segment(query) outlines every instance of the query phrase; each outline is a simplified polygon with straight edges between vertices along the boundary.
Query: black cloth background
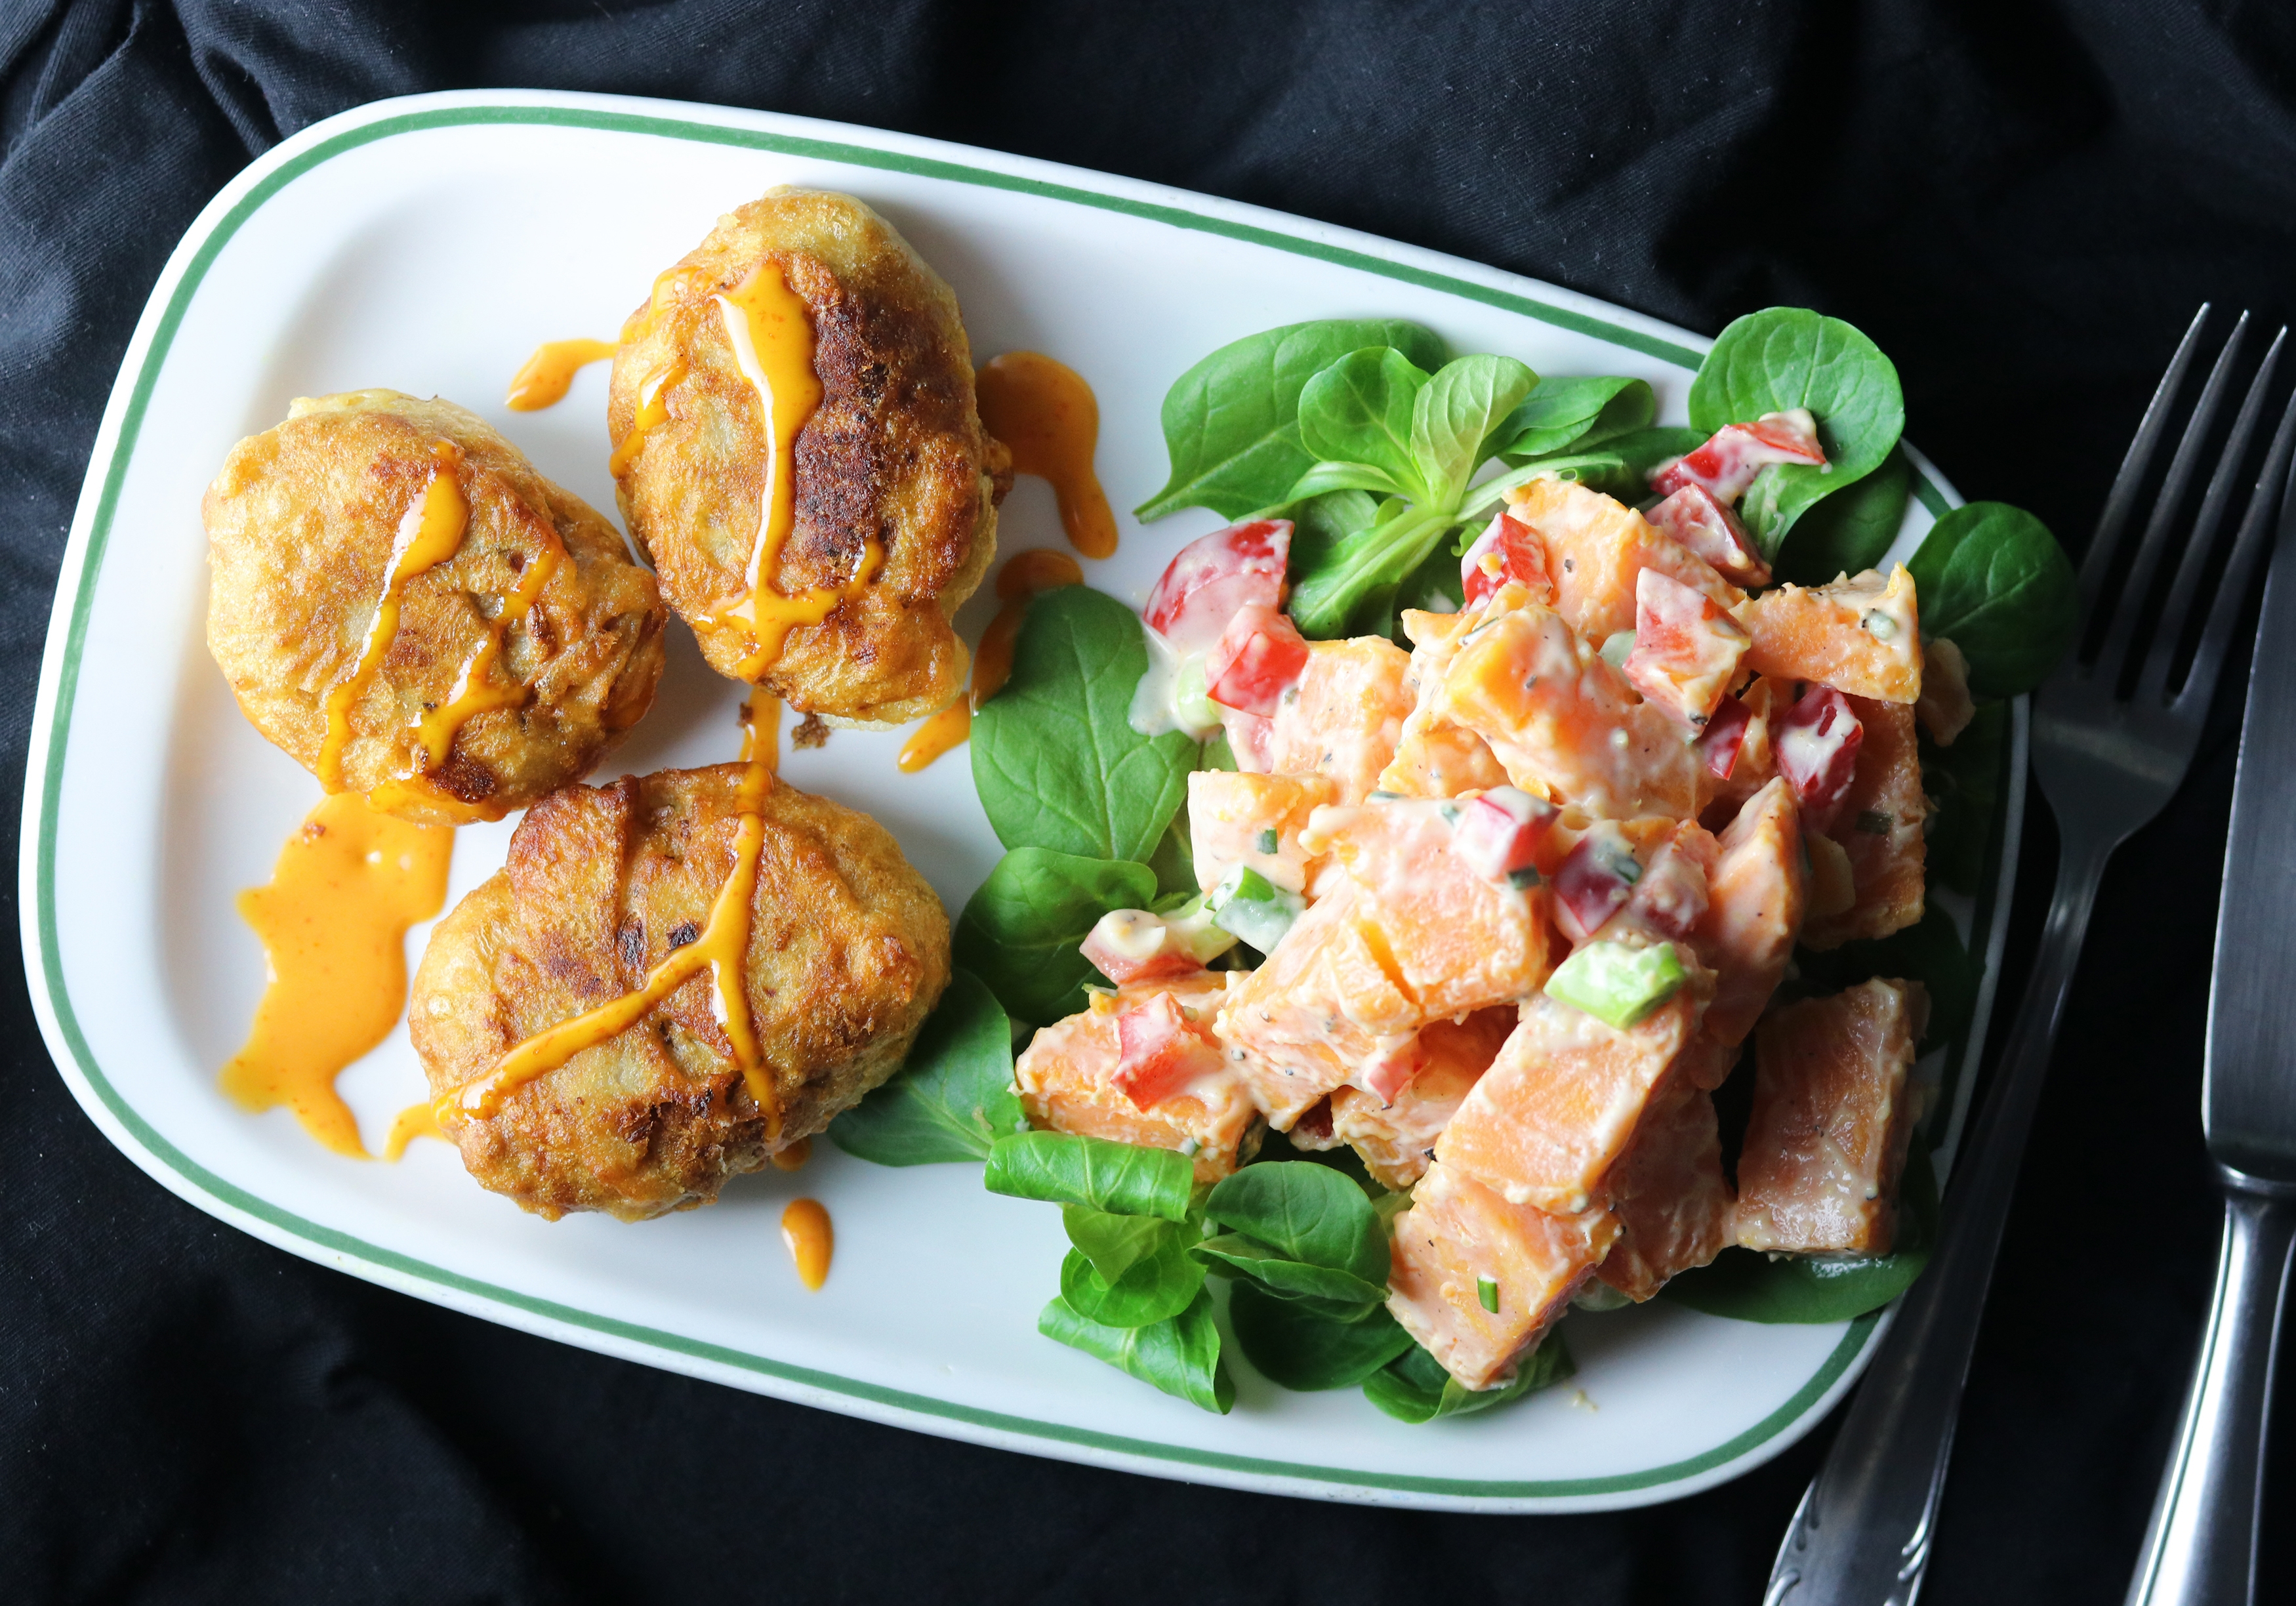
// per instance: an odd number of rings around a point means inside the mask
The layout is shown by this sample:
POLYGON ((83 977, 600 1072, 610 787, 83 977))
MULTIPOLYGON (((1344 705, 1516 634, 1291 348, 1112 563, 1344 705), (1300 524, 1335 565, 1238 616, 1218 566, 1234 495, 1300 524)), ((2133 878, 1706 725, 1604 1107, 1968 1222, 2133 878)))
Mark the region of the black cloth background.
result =
MULTIPOLYGON (((365 0, 4 0, 0 43, 0 799, 15 799, 56 566, 101 409, 135 315, 174 241, 217 185, 280 136, 358 102, 429 88, 520 85, 644 94, 824 116, 1041 156, 1273 206, 1542 276, 1705 331, 1765 303, 1806 303, 1854 320, 1899 363, 1911 435, 1968 494, 2030 505, 2078 549, 2159 366, 2202 298, 2283 319, 2296 294, 2296 14, 2280 0, 1905 0, 1166 4, 537 0, 499 7, 365 0)), ((1279 1501, 1032 1460, 859 1423, 595 1356, 441 1311, 278 1253, 176 1201, 110 1148, 59 1083, 8 966, 0 1113, 0 1598, 34 1602, 924 1600, 1398 1601, 1437 1591, 1483 1601, 1752 1602, 1825 1432, 1733 1485, 1659 1509, 1563 1519, 1478 1518, 1279 1501)), ((2221 710, 2192 786, 2119 861, 2102 897, 1973 1372, 1928 1601, 2118 1602, 2142 1529, 2215 1258, 2218 1218, 2195 1121, 2203 1005, 2236 710, 2221 710)), ((2014 950, 2028 953, 2054 844, 2037 805, 2014 950)), ((2271 1550, 2261 1599, 2296 1599, 2296 1561, 2271 1550)))

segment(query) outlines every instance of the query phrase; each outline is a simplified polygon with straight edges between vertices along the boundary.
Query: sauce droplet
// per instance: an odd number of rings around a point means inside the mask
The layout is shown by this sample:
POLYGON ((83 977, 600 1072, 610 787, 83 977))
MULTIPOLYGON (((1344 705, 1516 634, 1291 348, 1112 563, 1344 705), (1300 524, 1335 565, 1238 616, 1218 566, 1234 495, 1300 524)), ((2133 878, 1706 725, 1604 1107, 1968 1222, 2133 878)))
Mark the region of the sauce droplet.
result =
POLYGON ((1012 450, 1013 470, 1046 479, 1054 488, 1063 528, 1072 545, 1087 558, 1106 559, 1117 551, 1118 535, 1114 516, 1093 467, 1099 422, 1096 400, 1088 383, 1072 369, 1043 354, 1017 350, 991 358, 976 374, 977 406, 986 430, 1012 450))
POLYGON ((270 976, 245 1045, 219 1074, 222 1089, 251 1113, 286 1104, 316 1140, 340 1155, 365 1157, 355 1118, 333 1086, 340 1072, 381 1043, 397 1023, 405 1006, 407 983, 404 934, 412 924, 436 915, 443 906, 454 835, 451 828, 413 824, 377 812, 357 793, 333 793, 322 800, 283 848, 269 884, 242 892, 237 905, 265 946, 270 976))
POLYGON ((440 440, 433 447, 434 464, 423 489, 402 518, 395 538, 384 588, 369 625, 356 667, 331 688, 324 701, 326 725, 316 770, 322 783, 330 792, 341 789, 341 754, 350 736, 349 717, 397 634, 404 589, 412 579, 454 555, 461 546, 470 512, 460 484, 461 452, 451 441, 440 440))
POLYGON ((395 1119, 387 1138, 382 1157, 393 1162, 401 1159, 409 1143, 416 1137, 430 1137, 450 1142, 437 1122, 431 1105, 426 1102, 415 1103, 401 1110, 395 1119))
POLYGON ((737 362, 758 397, 765 424, 767 457, 757 535, 744 574, 745 591, 740 597, 715 608, 703 625, 713 633, 736 633, 747 644, 738 667, 742 678, 755 681, 778 660, 791 629, 818 624, 848 600, 859 597, 883 561, 883 547, 873 537, 866 539, 853 577, 842 586, 814 586, 793 595, 780 591, 774 578, 796 519, 796 443, 824 395, 814 365, 815 341, 808 308, 775 263, 767 259, 731 292, 716 297, 737 362))
POLYGON ((1012 555, 1000 569, 994 590, 1005 603, 985 631, 973 661, 971 687, 966 696, 925 721, 912 735, 898 757, 897 766, 904 773, 917 773, 969 738, 972 711, 1003 687, 1009 677, 1015 639, 1029 598, 1041 592, 1083 582, 1082 569, 1074 558, 1053 549, 1029 549, 1012 555))
POLYGON ((781 1220, 783 1236, 795 1264, 800 1279, 809 1291, 818 1291, 826 1280, 833 1250, 833 1232, 827 1210, 816 1200, 807 1198, 792 1201, 783 1211, 781 1220))
POLYGON ((812 1146, 810 1138, 803 1138, 772 1154, 770 1158, 775 1167, 783 1173, 793 1173, 801 1169, 810 1158, 812 1146))
POLYGON ((769 773, 777 773, 779 751, 779 730, 783 704, 779 697, 763 686, 753 686, 737 715, 742 733, 739 754, 740 762, 760 762, 769 773))
POLYGON ((612 357, 617 348, 614 342, 586 339, 575 339, 546 342, 538 346, 512 380, 504 405, 512 411, 529 412, 548 408, 564 398, 575 374, 586 365, 612 357))
MULTIPOLYGON (((635 417, 628 431, 611 454, 609 470, 618 479, 626 473, 640 454, 649 431, 669 419, 666 391, 686 373, 684 356, 675 354, 641 378, 635 417)), ((664 313, 696 275, 695 269, 678 266, 656 275, 646 306, 626 321, 620 332, 621 346, 648 338, 664 313)))

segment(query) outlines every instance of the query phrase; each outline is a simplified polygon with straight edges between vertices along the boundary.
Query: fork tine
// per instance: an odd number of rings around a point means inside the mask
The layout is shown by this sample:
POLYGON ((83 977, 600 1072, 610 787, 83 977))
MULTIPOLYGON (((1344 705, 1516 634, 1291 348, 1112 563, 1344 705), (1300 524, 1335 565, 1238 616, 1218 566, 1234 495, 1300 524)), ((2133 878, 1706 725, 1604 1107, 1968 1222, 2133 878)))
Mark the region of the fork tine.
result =
POLYGON ((2136 555, 2122 586, 2104 638, 2092 660, 2109 683, 2119 681, 2156 570, 2183 506, 2185 495, 2229 381, 2231 371, 2245 336, 2250 315, 2243 311, 2211 369, 2159 489, 2136 555))
POLYGON ((2200 334, 2213 305, 2204 301, 2194 315, 2150 401, 2110 491, 2080 569, 2080 616, 2085 627, 2095 618, 2098 597, 2115 555, 2139 486, 2167 424, 2168 414, 2195 352, 2200 334))
POLYGON ((2231 556, 2217 592, 2193 664, 2171 706, 2196 718, 2204 715, 2251 586, 2252 577, 2267 545, 2266 533, 2282 503, 2292 455, 2296 454, 2296 395, 2292 395, 2280 420, 2265 465, 2258 478, 2231 556))
POLYGON ((2216 543, 2217 533, 2235 481, 2245 462, 2287 334, 2285 326, 2276 332, 2251 382, 2208 487, 2199 516, 2185 545, 2184 554, 2152 638, 2136 690, 2139 697, 2163 698, 2177 651, 2182 640, 2190 608, 2216 543))

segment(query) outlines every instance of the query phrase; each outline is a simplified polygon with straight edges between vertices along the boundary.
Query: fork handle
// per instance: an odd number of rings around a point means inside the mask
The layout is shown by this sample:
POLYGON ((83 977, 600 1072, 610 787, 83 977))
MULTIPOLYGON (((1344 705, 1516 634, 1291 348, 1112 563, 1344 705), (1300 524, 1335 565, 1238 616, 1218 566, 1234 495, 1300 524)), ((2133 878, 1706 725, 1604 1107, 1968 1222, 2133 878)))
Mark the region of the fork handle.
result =
POLYGON ((2067 840, 2032 976, 1995 1077, 1955 1166, 1944 1200, 1938 1246, 1925 1272, 1904 1296, 1825 1460, 1790 1526, 1772 1574, 1765 1606, 1910 1606, 1929 1558, 1963 1390, 2020 1164, 2100 874, 2114 844, 2067 840))
POLYGON ((2251 1601, 2267 1425, 2277 1336, 2296 1226, 2296 1190, 2260 1184, 2234 1172, 2226 1172, 2226 1212, 2214 1301, 2202 1338, 2177 1443, 2163 1477, 2127 1606, 2243 1606, 2251 1601))

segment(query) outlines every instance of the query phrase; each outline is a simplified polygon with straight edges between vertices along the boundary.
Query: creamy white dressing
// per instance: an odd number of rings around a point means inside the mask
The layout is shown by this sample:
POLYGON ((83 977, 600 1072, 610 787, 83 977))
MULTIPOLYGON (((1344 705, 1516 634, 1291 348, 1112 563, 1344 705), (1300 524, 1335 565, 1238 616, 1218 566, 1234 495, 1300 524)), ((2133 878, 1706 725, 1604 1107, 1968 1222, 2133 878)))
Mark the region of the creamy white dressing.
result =
POLYGON ((1198 741, 1207 740, 1223 727, 1218 707, 1202 694, 1206 652, 1178 653, 1161 634, 1143 625, 1143 634, 1149 649, 1149 666, 1136 684, 1127 721, 1136 733, 1152 737, 1177 730, 1198 741))

